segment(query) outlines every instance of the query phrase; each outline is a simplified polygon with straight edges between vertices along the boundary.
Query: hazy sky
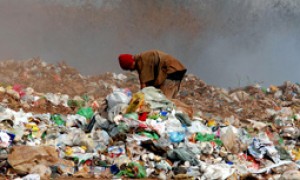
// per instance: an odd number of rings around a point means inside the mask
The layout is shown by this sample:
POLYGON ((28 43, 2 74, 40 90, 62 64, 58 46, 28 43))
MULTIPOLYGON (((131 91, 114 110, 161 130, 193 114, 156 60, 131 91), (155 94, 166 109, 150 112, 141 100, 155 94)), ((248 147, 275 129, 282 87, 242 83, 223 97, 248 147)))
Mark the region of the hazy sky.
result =
POLYGON ((300 0, 294 0, 21 0, 0 0, 0 60, 12 59, 23 60, 39 56, 45 61, 51 63, 63 61, 76 68, 84 75, 93 75, 108 72, 122 72, 118 64, 117 58, 120 53, 130 53, 134 54, 149 49, 159 49, 173 55, 182 61, 188 68, 188 72, 196 75, 209 84, 224 87, 236 87, 259 82, 266 86, 271 84, 280 85, 287 80, 297 83, 300 72, 300 0))

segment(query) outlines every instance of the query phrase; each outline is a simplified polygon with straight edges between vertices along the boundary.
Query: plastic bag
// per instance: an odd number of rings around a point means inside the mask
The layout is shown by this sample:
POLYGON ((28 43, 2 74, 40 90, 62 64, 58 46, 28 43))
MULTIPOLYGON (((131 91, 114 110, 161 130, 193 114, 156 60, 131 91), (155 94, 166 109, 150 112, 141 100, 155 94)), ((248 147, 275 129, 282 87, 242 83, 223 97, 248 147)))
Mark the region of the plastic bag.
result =
POLYGON ((85 133, 90 133, 92 130, 96 122, 96 120, 94 116, 93 116, 91 120, 87 125, 88 126, 84 126, 83 131, 84 129, 85 133))
POLYGON ((228 178, 229 177, 234 173, 234 169, 229 165, 225 164, 220 164, 204 165, 204 162, 202 166, 201 164, 201 169, 204 173, 201 175, 204 180, 204 178, 209 179, 223 179, 223 180, 228 178))
POLYGON ((146 174, 147 175, 145 167, 141 166, 139 163, 135 162, 130 162, 127 167, 123 170, 122 170, 116 175, 119 176, 125 176, 131 178, 146 178, 146 174))
POLYGON ((117 89, 112 92, 114 93, 109 94, 106 98, 108 105, 108 109, 110 109, 114 107, 115 105, 120 104, 128 104, 131 98, 131 92, 127 89, 117 89))
POLYGON ((168 99, 165 96, 161 91, 161 90, 151 86, 150 86, 142 89, 141 92, 144 93, 144 98, 146 103, 150 105, 151 109, 163 109, 172 108, 174 107, 173 102, 172 102, 168 99))
POLYGON ((206 134, 211 134, 212 132, 211 128, 210 128, 206 126, 200 121, 192 121, 191 124, 191 126, 187 127, 188 132, 192 134, 200 132, 206 134))
POLYGON ((124 114, 125 113, 128 106, 127 104, 120 104, 116 105, 112 108, 108 110, 108 121, 109 119, 112 123, 113 122, 115 117, 121 114, 124 114))
POLYGON ((280 155, 273 145, 265 142, 263 140, 254 138, 252 143, 249 147, 248 145, 248 152, 257 160, 263 159, 265 155, 269 156, 275 163, 278 163, 280 160, 280 155))
POLYGON ((184 132, 185 130, 182 126, 182 125, 179 120, 178 121, 175 117, 174 119, 169 119, 167 120, 165 125, 167 128, 166 127, 166 132, 184 132))
POLYGON ((139 93, 135 93, 130 101, 129 106, 127 108, 126 113, 128 113, 137 112, 145 103, 145 98, 143 93, 141 92, 137 92, 139 93))
POLYGON ((95 122, 94 126, 95 128, 99 128, 99 127, 105 130, 109 130, 108 129, 110 125, 110 122, 99 114, 100 113, 96 113, 93 117, 92 120, 92 122, 94 118, 95 122))
POLYGON ((9 146, 11 141, 10 137, 7 133, 3 132, 0 132, 0 147, 3 148, 4 147, 5 148, 9 146))
POLYGON ((170 141, 173 143, 178 143, 183 141, 185 137, 185 134, 181 132, 169 132, 170 141))
POLYGON ((181 148, 177 148, 173 150, 167 152, 167 154, 168 158, 175 161, 178 160, 184 161, 188 161, 194 166, 195 166, 199 164, 199 162, 197 158, 196 154, 195 154, 187 147, 179 147, 181 148))
POLYGON ((191 121, 188 115, 183 113, 176 113, 175 115, 178 120, 184 125, 187 126, 191 126, 191 121))
POLYGON ((79 114, 68 114, 66 120, 66 125, 67 127, 71 127, 76 125, 80 127, 86 125, 87 123, 87 119, 83 116, 79 114))
POLYGON ((17 84, 16 84, 11 88, 18 93, 20 97, 24 96, 26 94, 22 86, 23 85, 17 84))
POLYGON ((143 135, 152 139, 158 140, 159 139, 159 135, 154 132, 150 132, 144 131, 137 134, 142 135, 143 135))
POLYGON ((59 114, 55 114, 51 116, 51 120, 53 120, 56 125, 60 126, 64 126, 66 123, 61 117, 59 114))
POLYGON ((76 114, 82 115, 83 116, 88 120, 90 120, 93 116, 94 113, 92 108, 91 107, 87 107, 85 108, 83 107, 79 109, 76 114))
POLYGON ((172 144, 171 143, 166 137, 162 136, 158 139, 158 140, 154 142, 154 144, 157 148, 158 147, 165 149, 172 144))
POLYGON ((127 123, 123 121, 122 121, 118 124, 117 129, 118 127, 118 132, 121 133, 127 133, 129 131, 129 127, 127 123))
POLYGON ((40 180, 41 178, 39 174, 29 174, 25 176, 21 179, 24 180, 40 180))
POLYGON ((138 114, 136 113, 128 113, 122 116, 126 117, 125 118, 134 120, 138 120, 138 114))
POLYGON ((146 122, 147 126, 151 129, 158 133, 160 135, 164 134, 166 130, 166 126, 165 121, 160 122, 160 121, 153 120, 149 119, 147 119, 146 122))
POLYGON ((238 137, 236 133, 235 134, 232 126, 228 126, 227 128, 226 126, 225 132, 221 131, 220 139, 222 140, 224 146, 227 150, 228 151, 235 154, 240 152, 241 150, 241 142, 238 137))
POLYGON ((62 103, 65 103, 67 106, 67 102, 65 102, 61 99, 65 99, 64 100, 66 99, 61 97, 63 96, 57 94, 49 93, 48 92, 45 96, 47 100, 51 102, 53 104, 57 106, 58 105, 62 103))

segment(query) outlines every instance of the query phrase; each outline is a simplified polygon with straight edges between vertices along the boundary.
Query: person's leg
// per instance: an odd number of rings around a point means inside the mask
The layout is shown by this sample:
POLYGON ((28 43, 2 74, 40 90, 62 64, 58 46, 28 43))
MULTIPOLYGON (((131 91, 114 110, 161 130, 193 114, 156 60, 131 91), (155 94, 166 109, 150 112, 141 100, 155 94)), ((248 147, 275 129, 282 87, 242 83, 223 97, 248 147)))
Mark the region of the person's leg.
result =
POLYGON ((168 99, 170 99, 175 98, 175 97, 177 94, 179 90, 180 81, 177 81, 166 79, 162 85, 160 87, 161 90, 168 99))
POLYGON ((174 86, 174 92, 172 98, 175 98, 178 93, 180 89, 180 87, 181 81, 175 81, 175 86, 174 84, 175 88, 174 86))

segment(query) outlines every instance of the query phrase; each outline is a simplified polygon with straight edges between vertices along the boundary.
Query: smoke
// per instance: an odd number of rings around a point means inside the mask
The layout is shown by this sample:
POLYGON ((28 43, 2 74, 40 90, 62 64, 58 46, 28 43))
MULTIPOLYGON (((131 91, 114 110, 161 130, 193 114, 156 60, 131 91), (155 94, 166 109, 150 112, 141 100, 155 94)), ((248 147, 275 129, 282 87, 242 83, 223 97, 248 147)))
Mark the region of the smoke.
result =
POLYGON ((22 60, 38 56, 47 62, 52 63, 64 61, 78 69, 82 74, 89 75, 101 74, 107 72, 122 72, 117 61, 117 56, 121 53, 137 53, 150 49, 159 49, 173 55, 186 65, 189 73, 195 74, 209 84, 225 87, 234 87, 257 83, 267 86, 271 84, 279 84, 287 80, 297 82, 299 74, 300 21, 300 1, 296 0, 196 0, 150 0, 144 1, 134 0, 24 0, 1 0, 0 5, 0 60, 11 59, 22 60))

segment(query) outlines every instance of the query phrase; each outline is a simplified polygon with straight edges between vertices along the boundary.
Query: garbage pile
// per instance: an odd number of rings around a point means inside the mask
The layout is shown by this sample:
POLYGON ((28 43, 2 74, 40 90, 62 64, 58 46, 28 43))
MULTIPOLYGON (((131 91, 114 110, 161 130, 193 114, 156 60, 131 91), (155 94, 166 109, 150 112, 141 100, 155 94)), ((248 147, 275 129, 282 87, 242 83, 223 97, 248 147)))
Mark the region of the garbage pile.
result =
POLYGON ((280 86, 265 87, 254 85, 233 89, 225 89, 208 85, 194 75, 188 74, 183 80, 181 90, 177 98, 169 100, 157 89, 150 87, 139 90, 137 75, 133 73, 121 74, 108 73, 96 76, 84 76, 62 62, 57 65, 48 64, 38 59, 25 61, 1 61, 0 84, 0 175, 10 179, 90 178, 107 179, 123 179, 128 178, 147 179, 231 179, 299 179, 300 155, 299 132, 300 110, 300 85, 286 81, 280 86))

